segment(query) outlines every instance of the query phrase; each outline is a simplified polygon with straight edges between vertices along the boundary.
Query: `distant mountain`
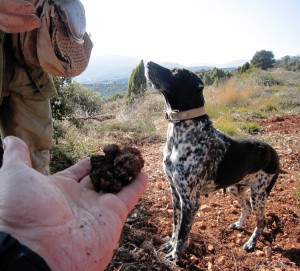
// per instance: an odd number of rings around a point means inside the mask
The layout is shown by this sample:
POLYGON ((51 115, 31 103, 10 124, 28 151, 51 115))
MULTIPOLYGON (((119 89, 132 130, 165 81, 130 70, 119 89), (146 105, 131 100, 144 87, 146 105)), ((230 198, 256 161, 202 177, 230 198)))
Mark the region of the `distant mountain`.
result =
MULTIPOLYGON (((86 70, 80 75, 73 79, 83 84, 127 84, 128 80, 133 69, 135 67, 138 65, 141 59, 136 58, 132 57, 124 56, 110 55, 112 56, 92 56, 90 60, 89 64, 86 70)), ((159 62, 159 64, 168 68, 184 67, 193 71, 197 71, 203 69, 207 70, 211 69, 215 66, 226 69, 227 70, 231 70, 239 66, 241 66, 248 60, 238 60, 230 62, 220 65, 212 65, 210 66, 206 65, 204 66, 198 65, 187 67, 179 63, 171 62, 159 62)), ((149 60, 144 60, 145 65, 149 60)))
POLYGON ((221 65, 217 65, 218 68, 237 68, 237 67, 241 66, 247 62, 250 62, 250 60, 242 59, 240 60, 235 60, 221 65))
POLYGON ((126 83, 134 67, 138 65, 140 61, 140 59, 124 56, 96 56, 91 58, 89 64, 86 70, 80 75, 74 78, 74 80, 79 82, 83 84, 100 83, 110 83, 114 82, 118 83, 119 82, 126 83))

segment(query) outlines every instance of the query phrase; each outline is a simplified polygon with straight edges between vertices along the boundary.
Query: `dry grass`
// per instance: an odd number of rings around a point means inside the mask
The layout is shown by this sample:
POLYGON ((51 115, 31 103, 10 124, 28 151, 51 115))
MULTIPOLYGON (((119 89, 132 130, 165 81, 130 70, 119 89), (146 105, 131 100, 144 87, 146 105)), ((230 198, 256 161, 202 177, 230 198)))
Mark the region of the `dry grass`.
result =
POLYGON ((249 104, 253 95, 257 91, 257 87, 249 82, 240 80, 233 78, 220 85, 219 85, 214 89, 212 89, 208 98, 209 103, 212 105, 224 107, 232 107, 243 106, 249 104))

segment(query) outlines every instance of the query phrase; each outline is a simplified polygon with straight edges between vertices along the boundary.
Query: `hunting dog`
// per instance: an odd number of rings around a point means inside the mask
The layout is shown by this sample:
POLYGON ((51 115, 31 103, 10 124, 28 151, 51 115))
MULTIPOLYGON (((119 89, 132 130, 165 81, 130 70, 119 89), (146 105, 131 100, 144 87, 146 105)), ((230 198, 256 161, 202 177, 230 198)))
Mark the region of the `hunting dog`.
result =
POLYGON ((147 65, 147 77, 154 87, 163 94, 167 106, 166 117, 169 121, 167 135, 167 140, 164 150, 163 166, 171 188, 174 214, 173 231, 170 241, 164 245, 163 250, 169 260, 179 260, 186 242, 196 213, 200 206, 200 196, 221 189, 228 189, 241 206, 241 214, 238 220, 229 227, 232 229, 241 229, 246 218, 252 210, 256 218, 256 227, 248 241, 242 246, 245 251, 253 251, 260 235, 265 225, 264 209, 266 200, 279 174, 279 160, 276 151, 268 144, 255 140, 240 140, 232 138, 214 128, 209 118, 205 113, 203 92, 204 84, 196 74, 186 69, 175 68, 171 70, 150 61, 147 65), (250 200, 246 192, 250 190, 250 200))

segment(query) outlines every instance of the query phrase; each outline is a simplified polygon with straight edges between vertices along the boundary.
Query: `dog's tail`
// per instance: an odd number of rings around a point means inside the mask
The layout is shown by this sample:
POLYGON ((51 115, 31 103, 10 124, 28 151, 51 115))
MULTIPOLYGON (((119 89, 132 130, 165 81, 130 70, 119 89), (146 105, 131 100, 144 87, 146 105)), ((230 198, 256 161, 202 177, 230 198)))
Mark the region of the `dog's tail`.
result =
POLYGON ((277 153, 273 148, 269 146, 269 161, 268 166, 263 170, 266 172, 270 174, 274 174, 274 175, 269 185, 266 190, 267 194, 268 195, 269 195, 279 175, 280 171, 279 157, 277 153))

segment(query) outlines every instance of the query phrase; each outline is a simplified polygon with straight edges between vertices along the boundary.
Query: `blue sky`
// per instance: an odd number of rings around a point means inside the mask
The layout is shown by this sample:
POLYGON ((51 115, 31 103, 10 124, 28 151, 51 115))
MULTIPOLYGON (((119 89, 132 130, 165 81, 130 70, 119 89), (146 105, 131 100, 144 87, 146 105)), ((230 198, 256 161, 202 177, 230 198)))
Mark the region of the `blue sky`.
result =
POLYGON ((92 56, 103 55, 122 55, 160 62, 166 61, 180 63, 184 65, 199 64, 221 64, 240 59, 250 60, 256 52, 263 49, 272 51, 277 59, 287 55, 300 55, 300 0, 81 0, 85 7, 87 18, 87 32, 91 34, 94 45, 92 56))

